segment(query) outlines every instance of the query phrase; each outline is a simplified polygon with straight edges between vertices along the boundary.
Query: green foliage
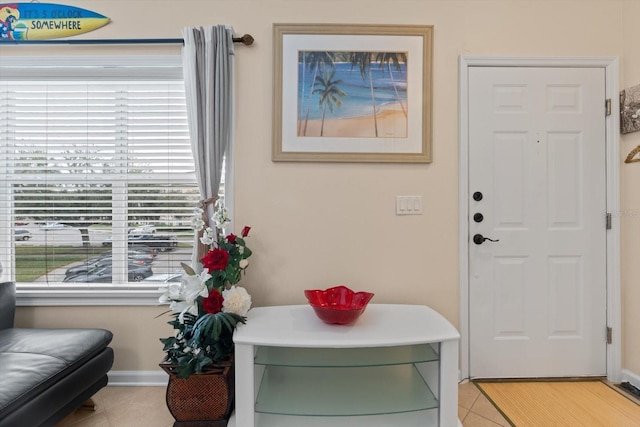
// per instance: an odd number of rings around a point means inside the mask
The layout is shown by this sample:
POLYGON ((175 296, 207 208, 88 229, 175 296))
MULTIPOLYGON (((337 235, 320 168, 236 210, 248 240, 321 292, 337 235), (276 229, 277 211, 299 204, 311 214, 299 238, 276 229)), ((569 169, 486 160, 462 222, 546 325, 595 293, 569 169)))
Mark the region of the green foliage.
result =
POLYGON ((177 332, 176 336, 160 339, 163 345, 163 351, 167 354, 166 361, 172 364, 176 364, 176 375, 180 378, 187 378, 192 374, 202 373, 207 366, 223 361, 228 360, 233 352, 233 332, 238 323, 245 323, 246 318, 232 313, 219 312, 214 314, 208 313, 199 317, 188 313, 184 313, 184 322, 180 323, 177 312, 173 314, 173 319, 168 322, 177 332))

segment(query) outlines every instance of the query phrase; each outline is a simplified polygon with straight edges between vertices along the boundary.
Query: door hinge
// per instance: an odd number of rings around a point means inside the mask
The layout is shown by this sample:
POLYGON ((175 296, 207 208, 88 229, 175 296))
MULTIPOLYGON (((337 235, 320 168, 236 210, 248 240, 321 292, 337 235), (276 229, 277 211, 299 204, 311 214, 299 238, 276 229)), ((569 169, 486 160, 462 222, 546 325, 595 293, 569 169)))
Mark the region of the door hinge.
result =
POLYGON ((612 344, 612 328, 607 326, 606 335, 607 344, 612 344))
POLYGON ((605 100, 605 114, 606 116, 610 116, 611 114, 611 99, 609 98, 605 100))
POLYGON ((612 214, 610 213, 606 213, 606 228, 607 230, 611 230, 612 228, 612 214))

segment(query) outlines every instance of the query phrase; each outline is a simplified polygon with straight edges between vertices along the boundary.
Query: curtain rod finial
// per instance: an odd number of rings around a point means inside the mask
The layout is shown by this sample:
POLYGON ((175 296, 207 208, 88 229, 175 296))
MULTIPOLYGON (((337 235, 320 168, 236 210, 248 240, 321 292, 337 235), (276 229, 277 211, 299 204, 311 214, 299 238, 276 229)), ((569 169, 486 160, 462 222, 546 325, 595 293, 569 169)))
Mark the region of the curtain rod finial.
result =
POLYGON ((253 44, 254 40, 254 38, 249 34, 244 34, 242 37, 236 38, 233 39, 234 42, 240 42, 245 45, 249 46, 253 44))

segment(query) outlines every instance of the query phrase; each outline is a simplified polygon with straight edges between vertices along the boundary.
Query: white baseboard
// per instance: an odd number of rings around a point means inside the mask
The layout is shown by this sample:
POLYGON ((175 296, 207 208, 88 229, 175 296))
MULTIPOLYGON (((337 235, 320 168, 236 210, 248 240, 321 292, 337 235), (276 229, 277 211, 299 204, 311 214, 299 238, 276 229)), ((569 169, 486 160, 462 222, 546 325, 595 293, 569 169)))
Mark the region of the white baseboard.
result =
POLYGON ((622 372, 622 382, 628 382, 635 387, 639 389, 640 389, 640 375, 625 369, 623 369, 622 372))
MULTIPOLYGON (((108 376, 109 380, 108 385, 111 386, 166 386, 168 382, 168 375, 164 372, 160 370, 155 370, 153 371, 109 371, 108 376)), ((640 389, 640 375, 628 370, 622 369, 622 382, 627 382, 640 389)))
POLYGON ((162 370, 158 369, 153 371, 110 371, 108 374, 108 386, 166 386, 168 382, 168 375, 162 370))

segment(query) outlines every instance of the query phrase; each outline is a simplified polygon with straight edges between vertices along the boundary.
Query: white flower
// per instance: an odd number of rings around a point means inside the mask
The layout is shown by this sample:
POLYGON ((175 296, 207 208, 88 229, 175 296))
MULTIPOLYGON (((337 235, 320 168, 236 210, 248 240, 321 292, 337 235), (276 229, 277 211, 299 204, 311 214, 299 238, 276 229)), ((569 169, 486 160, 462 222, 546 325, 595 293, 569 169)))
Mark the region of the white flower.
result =
POLYGON ((195 216, 191 219, 191 226, 193 230, 197 232, 201 230, 205 225, 205 224, 201 217, 195 216))
POLYGON ((181 284, 177 283, 170 283, 167 287, 163 287, 158 290, 163 291, 163 294, 159 298, 159 303, 162 304, 170 303, 173 301, 182 300, 183 298, 181 292, 182 288, 181 284))
POLYGON ((221 201, 217 200, 216 203, 216 208, 215 212, 212 217, 212 219, 215 223, 217 228, 224 229, 231 221, 228 215, 228 211, 224 206, 221 201))
POLYGON ((175 313, 179 313, 178 319, 182 324, 184 321, 184 315, 187 313, 198 316, 198 308, 196 300, 199 296, 208 297, 208 289, 205 282, 211 277, 208 271, 204 270, 196 275, 183 274, 181 283, 172 283, 165 287, 160 289, 163 293, 159 299, 159 304, 170 303, 170 309, 175 313))
POLYGON ((184 300, 188 303, 195 304, 196 299, 200 296, 205 298, 208 297, 208 289, 205 282, 211 277, 207 270, 203 270, 200 274, 194 275, 183 274, 181 284, 183 291, 184 300))
POLYGON ((208 226, 204 231, 202 236, 200 239, 201 243, 205 245, 210 245, 214 242, 215 236, 215 230, 214 230, 208 226))
POLYGON ((246 259, 244 259, 239 261, 239 266, 241 269, 245 269, 249 264, 249 261, 246 259))
POLYGON ((223 312, 233 313, 241 316, 245 316, 251 307, 251 297, 243 287, 233 286, 229 289, 223 290, 222 294, 224 299, 222 309, 223 312))
POLYGON ((183 312, 190 312, 197 315, 197 307, 193 303, 185 301, 185 290, 182 284, 174 283, 169 285, 165 288, 161 288, 164 292, 159 299, 159 303, 164 304, 169 303, 171 312, 180 313, 181 321, 183 317, 183 312))
POLYGON ((194 231, 198 232, 199 231, 205 226, 205 223, 202 218, 204 212, 202 208, 196 207, 194 210, 193 216, 190 221, 191 227, 194 231))

